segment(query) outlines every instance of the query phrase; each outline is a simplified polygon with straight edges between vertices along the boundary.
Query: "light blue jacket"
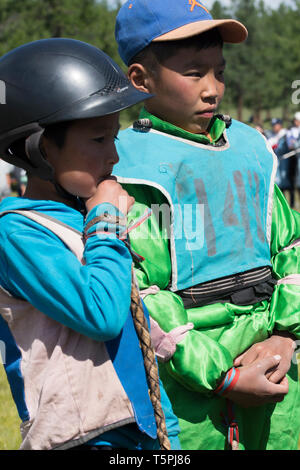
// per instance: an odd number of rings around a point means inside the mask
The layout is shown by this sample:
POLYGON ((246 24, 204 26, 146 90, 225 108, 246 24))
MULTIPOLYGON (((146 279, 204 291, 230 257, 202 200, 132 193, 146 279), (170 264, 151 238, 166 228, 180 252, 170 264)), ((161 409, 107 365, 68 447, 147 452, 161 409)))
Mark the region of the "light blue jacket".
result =
MULTIPOLYGON (((131 331, 128 325, 131 282, 131 256, 124 243, 114 236, 93 236, 87 239, 84 252, 85 265, 81 265, 76 258, 52 232, 41 226, 26 218, 15 214, 8 214, 0 219, 0 285, 14 297, 26 300, 36 308, 56 321, 76 331, 97 341, 105 341, 116 372, 134 408, 141 436, 152 443, 155 433, 155 424, 151 415, 146 418, 148 405, 142 398, 141 390, 147 390, 145 378, 141 378, 141 367, 138 360, 135 369, 130 371, 130 376, 125 371, 122 358, 128 353, 131 346, 129 341, 118 341, 119 334, 131 331)), ((50 201, 35 201, 22 198, 8 198, 0 204, 0 211, 24 209, 34 210, 53 217, 78 231, 82 232, 85 226, 96 214, 100 206, 92 210, 85 219, 81 213, 61 203, 50 201)), ((17 343, 16 345, 4 321, 0 316, 0 339, 10 345, 6 362, 11 367, 5 367, 19 413, 22 420, 29 420, 24 393, 17 343)), ((169 438, 174 439, 173 446, 177 447, 178 421, 172 411, 170 402, 161 386, 163 408, 166 415, 169 438)), ((113 442, 122 447, 124 439, 116 428, 113 432, 113 442)), ((133 426, 128 425, 124 432, 130 435, 133 426)), ((115 208, 107 204, 102 208, 108 211, 115 208)), ((106 439, 104 433, 98 443, 106 439)), ((134 429, 134 437, 138 430, 134 429)))

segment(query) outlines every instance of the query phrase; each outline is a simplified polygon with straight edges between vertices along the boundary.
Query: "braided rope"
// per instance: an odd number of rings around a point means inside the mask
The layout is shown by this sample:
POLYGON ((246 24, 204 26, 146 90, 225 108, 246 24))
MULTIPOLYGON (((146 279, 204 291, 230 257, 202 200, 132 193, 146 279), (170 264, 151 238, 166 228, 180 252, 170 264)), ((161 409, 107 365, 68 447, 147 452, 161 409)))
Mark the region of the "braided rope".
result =
POLYGON ((152 403, 154 411, 157 428, 157 434, 161 449, 164 450, 170 450, 171 448, 167 433, 165 418, 161 404, 161 399, 159 383, 158 367, 155 359, 155 355, 146 318, 144 314, 143 308, 138 290, 136 286, 134 272, 132 267, 132 278, 131 301, 131 311, 134 322, 135 328, 137 332, 144 359, 144 363, 148 381, 150 399, 152 403))
POLYGON ((122 218, 122 217, 111 215, 107 213, 104 213, 99 216, 94 217, 85 227, 84 232, 84 238, 88 238, 87 234, 89 229, 93 226, 101 222, 105 222, 119 225, 125 228, 126 228, 127 224, 127 221, 125 217, 122 218))

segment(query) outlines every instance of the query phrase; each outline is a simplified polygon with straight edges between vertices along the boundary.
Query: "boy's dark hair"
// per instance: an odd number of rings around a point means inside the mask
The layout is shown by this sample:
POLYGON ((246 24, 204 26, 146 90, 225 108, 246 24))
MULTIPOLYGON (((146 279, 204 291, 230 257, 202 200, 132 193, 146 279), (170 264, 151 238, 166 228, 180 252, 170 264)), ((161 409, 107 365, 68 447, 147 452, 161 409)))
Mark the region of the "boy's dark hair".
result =
MULTIPOLYGON (((64 145, 67 131, 73 121, 65 121, 67 122, 62 122, 47 126, 44 131, 43 135, 54 143, 57 147, 61 149, 64 145)), ((28 161, 28 157, 25 150, 25 139, 21 138, 15 142, 10 146, 10 153, 15 156, 23 160, 28 161)))
POLYGON ((67 131, 70 126, 72 122, 73 121, 65 121, 67 122, 54 123, 56 124, 48 125, 45 129, 43 135, 50 140, 55 143, 56 146, 61 149, 64 145, 67 131))
POLYGON ((218 46, 222 48, 223 46, 223 40, 217 27, 201 34, 180 40, 152 42, 130 60, 129 66, 134 63, 142 64, 151 73, 156 73, 158 65, 162 65, 169 58, 176 54, 180 48, 186 48, 195 47, 200 50, 218 46))

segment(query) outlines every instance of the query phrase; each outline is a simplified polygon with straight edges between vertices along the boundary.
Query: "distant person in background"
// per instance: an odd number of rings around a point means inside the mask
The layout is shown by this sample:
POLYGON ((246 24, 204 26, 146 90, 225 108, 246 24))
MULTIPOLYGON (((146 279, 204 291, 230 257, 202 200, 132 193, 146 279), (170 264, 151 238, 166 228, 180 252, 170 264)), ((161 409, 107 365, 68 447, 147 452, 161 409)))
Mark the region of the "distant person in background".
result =
POLYGON ((266 132, 261 122, 255 122, 254 117, 255 116, 251 115, 248 122, 252 126, 259 132, 267 138, 268 138, 268 132, 271 132, 267 130, 266 129, 266 132))
POLYGON ((298 155, 299 153, 300 155, 300 148, 299 150, 300 144, 300 111, 295 113, 292 126, 289 130, 287 134, 287 139, 288 145, 291 150, 295 149, 299 149, 298 155))
POLYGON ((295 155, 289 157, 290 172, 291 188, 291 207, 295 207, 295 198, 294 196, 296 188, 299 194, 300 192, 300 168, 299 164, 300 150, 300 112, 296 112, 294 116, 292 127, 287 131, 286 139, 287 147, 288 151, 295 151, 295 155))
POLYGON ((278 166, 276 178, 276 183, 284 193, 291 190, 290 160, 282 158, 288 151, 286 140, 287 128, 286 130, 283 126, 282 120, 278 118, 273 118, 271 121, 271 125, 272 129, 268 137, 268 141, 278 158, 278 166))
POLYGON ((4 198, 10 195, 11 191, 11 181, 10 174, 14 167, 8 163, 0 159, 0 201, 4 198))
POLYGON ((261 126, 263 125, 258 124, 256 126, 255 124, 255 129, 259 132, 266 137, 266 135, 263 127, 261 126))
POLYGON ((282 120, 278 118, 273 118, 271 122, 272 129, 268 140, 272 147, 275 153, 276 153, 280 139, 285 136, 287 131, 283 126, 282 120))

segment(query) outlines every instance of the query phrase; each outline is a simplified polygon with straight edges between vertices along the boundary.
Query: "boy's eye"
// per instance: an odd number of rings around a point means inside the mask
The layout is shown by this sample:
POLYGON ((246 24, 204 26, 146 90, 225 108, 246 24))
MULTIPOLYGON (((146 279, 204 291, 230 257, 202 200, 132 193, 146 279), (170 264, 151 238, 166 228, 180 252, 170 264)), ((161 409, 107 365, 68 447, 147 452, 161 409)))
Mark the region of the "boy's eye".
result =
MULTIPOLYGON (((104 141, 106 137, 102 136, 102 137, 93 138, 93 140, 99 143, 105 142, 104 141)), ((114 141, 118 140, 118 136, 116 135, 113 136, 114 141)))
POLYGON ((198 71, 190 71, 188 72, 187 72, 183 75, 190 77, 200 77, 203 75, 198 71))

